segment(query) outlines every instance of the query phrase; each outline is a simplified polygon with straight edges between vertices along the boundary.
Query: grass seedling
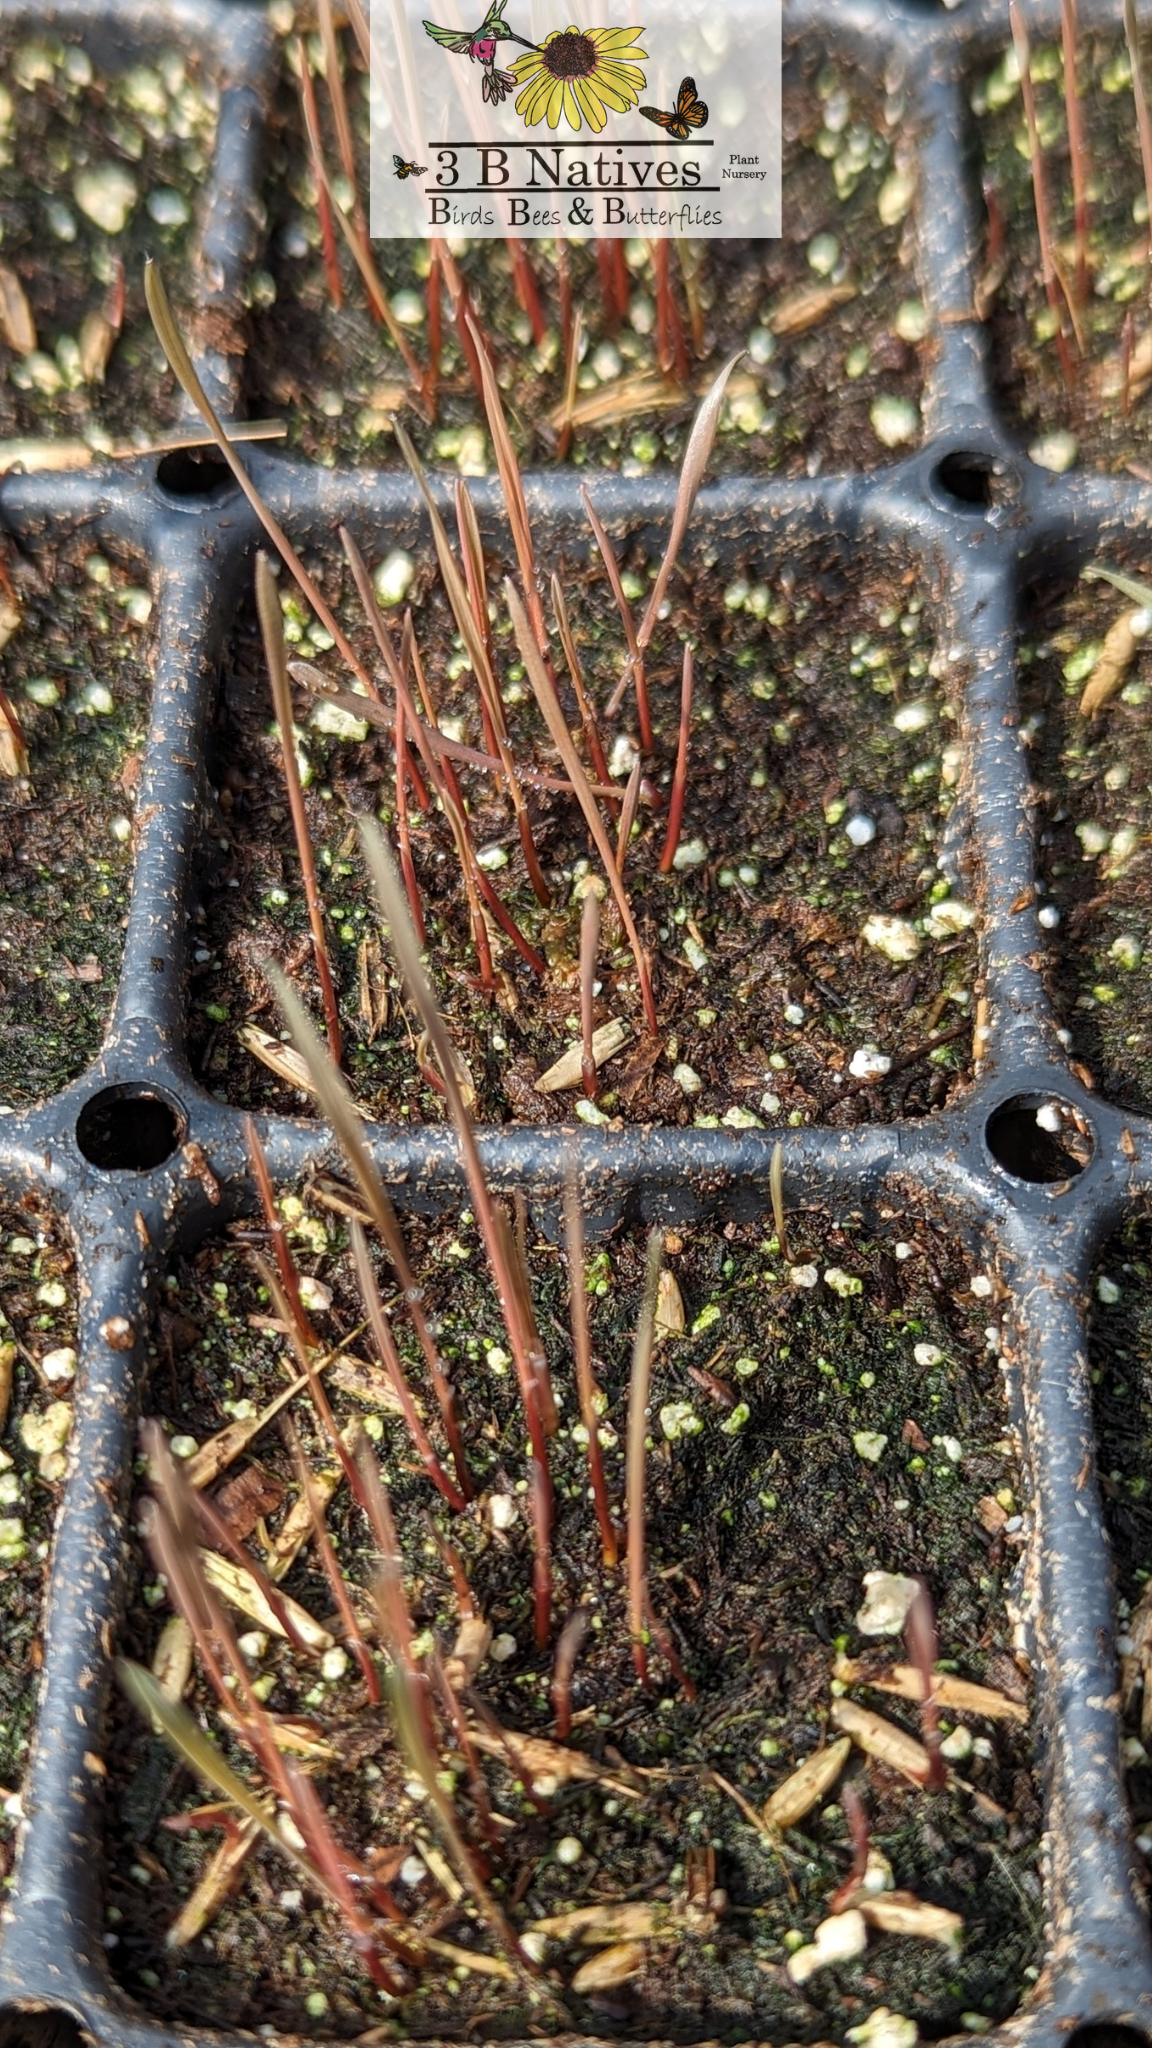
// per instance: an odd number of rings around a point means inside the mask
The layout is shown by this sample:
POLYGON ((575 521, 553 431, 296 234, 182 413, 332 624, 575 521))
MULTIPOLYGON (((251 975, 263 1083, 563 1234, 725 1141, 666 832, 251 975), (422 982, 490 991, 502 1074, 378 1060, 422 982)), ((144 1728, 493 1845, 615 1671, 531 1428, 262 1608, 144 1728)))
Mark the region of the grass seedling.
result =
POLYGON ((644 668, 631 609, 623 590, 619 569, 611 543, 594 507, 586 487, 581 486, 581 499, 607 574, 624 632, 628 657, 622 677, 607 706, 607 718, 615 718, 631 675, 634 683, 642 747, 645 753, 652 751, 653 739, 644 668))
POLYGON ((430 244, 430 261, 426 289, 429 358, 425 382, 425 395, 431 419, 436 419, 437 391, 441 369, 443 323, 442 270, 439 253, 439 243, 434 240, 430 244))
POLYGON ((1135 323, 1133 310, 1130 305, 1126 311, 1121 334, 1120 359, 1120 394, 1122 415, 1127 416, 1131 408, 1131 375, 1132 357, 1135 335, 1135 323))
POLYGON ((672 870, 680 838, 688 774, 693 690, 693 659, 690 645, 685 643, 683 651, 681 704, 677 754, 671 792, 665 841, 659 864, 659 871, 665 875, 672 870))
POLYGON ((572 1725, 571 1702, 571 1683, 576 1662, 591 1621, 591 1610, 580 1606, 568 1617, 557 1640, 550 1692, 557 1738, 562 1742, 568 1738, 572 1725))
POLYGON ((728 380, 743 354, 742 350, 734 353, 714 381, 697 411, 682 462, 670 535, 637 635, 638 652, 642 660, 650 644, 678 554, 689 525, 696 498, 712 452, 728 380))
POLYGON ((577 307, 574 319, 570 319, 565 330, 565 371, 562 425, 556 448, 556 461, 565 461, 570 448, 573 431, 573 414, 576 401, 577 380, 583 342, 584 331, 582 310, 577 307))
POLYGON ((344 1628, 345 1637, 358 1663, 370 1701, 377 1705, 381 1697, 378 1673, 360 1628, 345 1581, 338 1565, 313 1477, 295 1426, 290 1417, 286 1415, 282 1427, 294 1464, 301 1495, 309 1510, 314 1547, 323 1569, 344 1628))
POLYGON ((1086 307, 1088 298, 1088 249, 1090 225, 1088 194, 1089 172, 1077 78, 1077 15, 1076 0, 1060 0, 1064 69, 1064 88, 1074 206, 1076 300, 1080 308, 1086 307))
MULTIPOLYGON (((489 669, 495 675, 495 654, 488 611, 485 561, 475 508, 463 478, 458 478, 453 489, 458 532, 468 594, 476 629, 484 643, 489 669)), ((496 730, 486 693, 480 690, 481 713, 487 751, 492 754, 497 753, 496 730)))
POLYGON ((638 809, 642 771, 642 757, 637 754, 625 790, 617 834, 616 863, 618 875, 623 879, 625 864, 638 809))
POLYGON ((426 945, 426 932, 412 852, 407 803, 408 784, 415 769, 408 752, 406 737, 406 716, 402 697, 397 692, 394 730, 395 786, 397 834, 403 876, 413 921, 421 946, 426 945))
POLYGON ((280 971, 270 968, 270 980, 295 1045, 306 1062, 321 1110, 334 1131, 374 1224, 384 1244, 414 1326, 436 1394, 462 1494, 467 1501, 474 1495, 454 1413, 450 1387, 424 1312, 422 1294, 407 1253, 396 1214, 366 1144, 360 1119, 343 1076, 327 1056, 303 1005, 280 971))
POLYGON ((606 331, 610 335, 614 334, 627 309, 626 301, 622 307, 618 297, 616 271, 613 255, 613 244, 608 238, 596 236, 596 250, 600 289, 606 331))
POLYGON ((538 349, 545 340, 547 326, 533 269, 523 239, 508 232, 504 238, 509 253, 517 299, 531 326, 534 344, 538 349))
POLYGON ((647 1028, 655 1034, 658 1024, 648 962, 616 864, 616 858, 588 780, 573 743, 558 700, 531 634, 525 610, 515 586, 506 578, 505 594, 522 660, 541 711, 579 801, 613 893, 637 968, 647 1028))
POLYGON ((484 382, 481 366, 488 349, 487 339, 483 337, 479 315, 473 305, 464 279, 454 258, 443 240, 434 240, 432 246, 437 255, 450 297, 457 334, 478 396, 483 405, 485 399, 484 382))
POLYGON ((533 1335, 520 1312, 517 1281, 508 1256, 507 1234, 498 1219, 485 1176, 473 1127, 457 1080, 451 1043, 424 970, 396 873, 379 829, 365 821, 361 826, 361 842, 404 984, 419 1010, 440 1070, 479 1229, 487 1252, 511 1346, 535 1464, 540 1476, 530 1495, 535 1553, 535 1631, 538 1648, 547 1642, 550 1626, 551 1595, 550 1572, 545 1583, 550 1541, 551 1499, 544 1412, 533 1335))
POLYGON ((707 354, 704 329, 704 310, 699 291, 700 269, 699 248, 681 236, 676 238, 676 247, 688 310, 694 353, 699 360, 707 354))
POLYGON ((656 342, 658 362, 665 375, 673 375, 680 384, 686 383, 689 375, 689 363, 683 330, 672 286, 670 264, 670 247, 668 238, 660 237, 654 245, 653 253, 656 293, 656 342))
POLYGON ((322 160, 319 119, 310 61, 304 36, 297 36, 301 102, 316 194, 317 211, 321 233, 323 260, 330 299, 334 308, 340 311, 344 302, 332 201, 329 193, 322 160))
POLYGON ((1055 335, 1062 372, 1067 389, 1071 389, 1074 382, 1074 368, 1065 330, 1064 311, 1052 241, 1046 175, 1038 129, 1034 90, 1030 71, 1031 57, 1028 32, 1016 0, 1010 0, 1010 20, 1029 137, 1034 203, 1039 241, 1042 277, 1050 312, 1055 324, 1055 335))
POLYGON ((564 1214, 565 1246, 569 1275, 569 1309, 581 1421, 586 1434, 589 1475, 601 1539, 602 1559, 607 1569, 614 1569, 618 1562, 618 1539, 609 1504, 598 1431, 597 1390, 593 1378, 591 1340, 584 1266, 584 1231, 574 1157, 570 1155, 566 1168, 564 1214))
MULTIPOLYGON (((1136 113, 1146 198, 1149 206, 1149 232, 1152 237, 1152 125, 1144 86, 1139 41, 1139 32, 1135 0, 1124 0, 1124 22, 1132 79, 1133 95, 1136 113)), ((1149 288, 1152 301, 1152 256, 1150 256, 1149 288)))
POLYGON ((163 282, 153 258, 145 261, 144 281, 146 300, 155 331, 175 376, 209 428, 211 436, 272 543, 312 609, 334 641, 343 659, 374 698, 379 696, 373 681, 284 531, 256 489, 205 392, 172 311, 163 282))
POLYGON ((593 1048, 594 1020, 594 987, 600 931, 599 897, 595 886, 587 886, 583 898, 581 922, 579 976, 582 1057, 581 1062, 582 1085, 586 1098, 594 1102, 597 1092, 597 1071, 593 1048))
POLYGON ((648 1687, 648 1606, 645 1525, 647 1405, 649 1396, 656 1306, 664 1236, 658 1227, 649 1232, 644 1293, 634 1341, 628 1407, 626 1465, 627 1562, 630 1633, 634 1666, 641 1685, 648 1687))
POLYGON ((589 698, 570 623, 560 578, 553 572, 551 579, 551 593, 553 608, 580 715, 586 745, 594 773, 602 785, 609 784, 609 770, 593 706, 589 698))
POLYGON ((770 1164, 769 1187, 775 1230, 781 1258, 787 1265, 792 1262, 787 1232, 784 1201, 784 1153, 782 1143, 778 1141, 774 1145, 770 1164))
POLYGON ((555 693, 555 681, 551 665, 551 653, 542 603, 539 593, 534 547, 520 468, 508 428, 491 360, 483 355, 481 362, 485 408, 498 466, 508 518, 537 646, 555 693))
MULTIPOLYGON (((361 1299, 366 1310, 377 1353, 393 1387, 416 1452, 431 1482, 455 1511, 461 1511, 467 1503, 444 1471, 421 1420, 380 1296, 363 1229, 358 1221, 352 1220, 349 1226, 349 1235, 361 1299)), ((436 1396, 443 1412, 445 1408, 455 1417, 453 1394, 449 1384, 442 1377, 436 1396)))
POLYGON ((298 1274, 290 1250, 284 1225, 276 1206, 271 1178, 254 1119, 249 1115, 244 1120, 245 1142, 282 1285, 290 1303, 293 1320, 300 1328, 309 1351, 319 1350, 320 1346, 301 1299, 298 1274))
POLYGON ((353 141, 345 91, 341 55, 334 19, 332 0, 318 0, 318 19, 325 60, 325 74, 342 170, 352 193, 352 217, 354 229, 362 247, 368 247, 368 231, 358 187, 353 141))
POLYGON ((934 1693, 935 1664, 938 1652, 937 1637, 931 1596, 921 1580, 907 1612, 904 1633, 905 1646, 910 1660, 919 1675, 921 1690, 920 1720, 922 1741, 930 1759, 930 1767, 925 1783, 927 1790, 941 1790, 946 1782, 946 1769, 941 1747, 937 1708, 934 1693))
POLYGON ((329 1046, 333 1061, 338 1065, 343 1057, 338 1008, 327 945, 323 914, 296 750, 295 731, 287 666, 287 655, 279 596, 266 554, 257 551, 255 575, 256 602, 281 746, 284 778, 300 864, 329 1046))

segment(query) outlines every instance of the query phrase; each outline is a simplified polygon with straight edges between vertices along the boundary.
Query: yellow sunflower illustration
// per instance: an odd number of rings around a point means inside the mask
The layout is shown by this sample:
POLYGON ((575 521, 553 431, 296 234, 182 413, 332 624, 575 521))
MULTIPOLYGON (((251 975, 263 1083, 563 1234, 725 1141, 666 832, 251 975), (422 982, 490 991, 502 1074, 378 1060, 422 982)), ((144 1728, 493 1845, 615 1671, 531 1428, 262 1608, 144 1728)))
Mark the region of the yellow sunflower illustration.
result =
POLYGON ((579 130, 584 119, 595 134, 605 127, 608 109, 621 114, 636 105, 645 80, 638 63, 625 61, 625 55, 646 62, 646 53, 631 47, 643 32, 641 28, 602 28, 583 30, 573 26, 549 34, 539 46, 519 58, 511 68, 521 89, 515 107, 529 128, 545 120, 555 130, 562 115, 572 129, 579 130))

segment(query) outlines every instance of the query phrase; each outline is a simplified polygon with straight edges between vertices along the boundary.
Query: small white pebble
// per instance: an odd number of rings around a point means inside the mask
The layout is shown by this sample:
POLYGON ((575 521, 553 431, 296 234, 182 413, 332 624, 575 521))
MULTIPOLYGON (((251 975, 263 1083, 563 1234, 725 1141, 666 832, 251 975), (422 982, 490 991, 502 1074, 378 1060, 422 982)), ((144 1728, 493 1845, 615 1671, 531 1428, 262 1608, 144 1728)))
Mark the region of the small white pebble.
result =
POLYGON ((1051 1134, 1057 1134, 1061 1131, 1062 1121, 1059 1109, 1056 1104, 1049 1102, 1041 1105, 1035 1112, 1035 1121, 1040 1128, 1051 1134))
POLYGON ((238 1646, 245 1659, 252 1662, 258 1662, 267 1652, 269 1640, 267 1632, 263 1630, 250 1630, 238 1638, 238 1646))
POLYGON ((884 1076, 890 1071, 892 1064, 891 1058, 879 1052, 875 1047, 868 1046, 859 1048, 855 1051, 849 1065, 849 1074, 855 1078, 868 1080, 884 1076))
POLYGON ((1098 1277, 1096 1288, 1098 1299, 1106 1305, 1113 1305, 1121 1299, 1121 1290, 1118 1284, 1108 1276, 1102 1274, 1098 1277))
POLYGON ((673 858, 673 866, 676 871, 680 872, 693 867, 703 865, 708 860, 708 848, 701 839, 697 838, 679 843, 673 858))
POLYGON ((1070 470, 1076 462, 1079 451, 1079 444, 1076 436, 1070 432, 1058 430, 1040 437, 1029 446, 1028 453, 1032 463, 1053 473, 1062 474, 1070 470))
POLYGON ((555 1855, 557 1862, 570 1867, 580 1861, 584 1853, 583 1844, 578 1838, 570 1835, 562 1838, 556 1846, 555 1855))
POLYGON ((320 1662, 321 1676, 328 1681, 337 1681, 345 1676, 349 1665, 348 1653, 341 1647, 336 1646, 324 1652, 320 1662))
POLYGON ((904 1261, 913 1255, 914 1246, 906 1241, 898 1241, 894 1247, 894 1257, 899 1261, 904 1261))
POLYGON ((673 1069, 673 1079, 686 1096, 695 1096, 702 1092, 704 1083, 698 1073, 690 1066, 685 1063, 680 1063, 673 1069))
POLYGON ((993 1291, 993 1283, 987 1275, 977 1274, 970 1279, 970 1290, 973 1295, 982 1298, 990 1297, 993 1291))
POLYGON ((950 1762, 962 1762, 972 1753, 973 1739, 969 1729, 958 1725, 944 1740, 941 1745, 941 1753, 950 1762))
POLYGON ((794 1265, 789 1270, 789 1278, 793 1286, 808 1289, 816 1288, 820 1276, 815 1265, 794 1265))
POLYGON ((173 1455, 181 1460, 185 1460, 194 1456, 199 1447, 198 1442, 195 1438, 189 1435, 176 1435, 170 1441, 169 1447, 173 1455))
POLYGON ((400 1882, 410 1888, 415 1888, 422 1883, 427 1874, 426 1866, 421 1857, 414 1853, 409 1855, 401 1866, 398 1875, 400 1882))
POLYGON ((291 1913, 300 1912, 303 1902, 303 1892, 297 1889, 288 1889, 279 1893, 278 1904, 281 1910, 291 1913))
POLYGON ((521 1947, 530 1960, 538 1964, 544 1962, 547 1946, 547 1936, 537 1930, 530 1929, 519 1937, 521 1947))
POLYGON ((412 558, 402 550, 393 550, 387 555, 374 572, 372 580, 377 602, 382 606, 393 606, 402 602, 415 575, 415 564, 412 558))
POLYGON ((1038 912, 1038 922, 1043 929, 1050 930, 1055 929, 1060 923, 1060 910, 1053 904, 1044 904, 1038 912))
POLYGON ((801 1026, 805 1021, 805 1011, 801 1005, 794 1003, 789 1003, 785 1008, 783 1014, 784 1021, 791 1026, 801 1026))
POLYGON ((921 1342, 914 1346, 913 1356, 917 1364, 923 1367, 930 1368, 942 1363, 944 1355, 940 1348, 931 1342, 921 1342))
POLYGON ((69 1383, 75 1376, 77 1365, 77 1352, 71 1347, 62 1347, 45 1353, 40 1360, 40 1370, 45 1379, 52 1383, 69 1383))
POLYGON ((518 1645, 515 1637, 507 1633, 501 1633, 495 1637, 491 1645, 489 1654, 494 1661, 501 1663, 508 1660, 516 1654, 518 1645))
POLYGON ((861 848, 871 843, 875 837, 877 828, 874 820, 866 814, 858 813, 849 818, 844 825, 845 834, 853 846, 861 848))
POLYGON ((515 1499, 510 1494, 496 1493, 490 1499, 488 1505, 489 1520, 493 1529, 499 1531, 505 1531, 513 1525, 517 1518, 517 1505, 515 1499))

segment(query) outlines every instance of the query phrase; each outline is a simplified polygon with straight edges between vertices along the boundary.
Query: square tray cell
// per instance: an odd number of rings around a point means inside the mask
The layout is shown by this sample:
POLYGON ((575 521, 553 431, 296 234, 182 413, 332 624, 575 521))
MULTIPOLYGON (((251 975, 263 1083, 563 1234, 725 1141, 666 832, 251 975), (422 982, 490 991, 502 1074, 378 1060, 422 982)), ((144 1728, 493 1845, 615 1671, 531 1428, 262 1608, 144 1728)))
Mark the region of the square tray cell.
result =
POLYGON ((0 1630, 5 1648, 0 1674, 0 1778, 4 1803, 0 1810, 0 1864, 6 1877, 12 1866, 21 1782, 32 1732, 42 1658, 40 1622, 52 1526, 64 1472, 72 1417, 72 1389, 77 1367, 77 1307, 74 1256, 56 1220, 33 1199, 23 1206, 0 1206, 0 1630))
POLYGON ((0 433, 7 437, 46 435, 85 442, 95 451, 152 440, 178 412, 180 394, 153 333, 142 294, 144 257, 159 258, 178 306, 191 301, 197 208, 214 148, 218 95, 200 53, 163 44, 133 50, 139 60, 112 70, 96 60, 73 30, 65 37, 31 24, 6 30, 0 48, 0 215, 7 292, 22 295, 26 313, 16 319, 10 306, 3 321, 0 433))
MULTIPOLYGON (((568 254, 573 302, 582 310, 588 345, 577 380, 572 461, 635 476, 680 461, 696 401, 734 351, 747 351, 730 384, 717 453, 718 467, 812 475, 824 468, 872 467, 919 438, 920 352, 930 345, 926 315, 918 297, 907 217, 915 186, 903 99, 805 49, 792 49, 785 74, 784 237, 774 242, 679 243, 671 255, 674 294, 684 338, 679 367, 669 378, 659 368, 653 253, 643 241, 606 245, 621 282, 605 302, 594 243, 572 244, 568 254)), ((256 297, 276 297, 258 313, 246 377, 250 410, 289 415, 289 445, 322 462, 392 463, 389 415, 404 406, 408 376, 399 354, 369 314, 364 286, 341 244, 345 305, 334 310, 326 283, 313 181, 296 88, 287 60, 270 155, 268 268, 256 297)), ((511 255, 502 241, 450 243, 497 358, 504 397, 522 462, 546 466, 555 460, 567 381, 555 254, 550 242, 524 243, 546 329, 539 346, 520 300, 511 255)), ((480 476, 494 468, 484 417, 444 297, 445 335, 436 419, 429 423, 408 406, 404 418, 426 457, 480 476)), ((374 243, 384 284, 422 365, 428 363, 428 246, 419 242, 374 243)), ((367 191, 368 107, 351 39, 344 44, 362 193, 367 191)))
MULTIPOLYGON (((689 558, 677 576, 649 664, 655 738, 651 790, 662 805, 671 777, 679 716, 681 637, 697 645, 689 788, 675 871, 658 873, 667 819, 641 805, 625 878, 654 978, 659 1036, 647 1035, 634 964, 610 900, 603 905, 595 1023, 627 1026, 621 1053, 602 1070, 599 1118, 652 1123, 856 1122, 939 1106, 967 1073, 976 971, 974 907, 963 900, 948 820, 960 767, 955 701, 933 678, 933 619, 926 585, 897 558, 876 556, 862 578, 829 553, 807 552, 781 564, 754 553, 711 568, 689 558)), ((497 932, 495 998, 476 992, 476 965, 450 838, 436 814, 411 815, 413 853, 439 995, 476 1090, 477 1117, 492 1122, 570 1120, 579 1092, 542 1093, 534 1086, 579 1034, 580 897, 592 846, 574 798, 532 791, 533 832, 553 902, 543 909, 532 892, 510 806, 485 774, 461 767, 475 845, 495 887, 546 968, 540 979, 497 932)), ((247 617, 232 640, 213 741, 214 777, 226 810, 205 835, 193 932, 193 1062, 206 1085, 242 1105, 294 1106, 293 1092, 260 1067, 238 1040, 242 1024, 277 1029, 264 963, 280 958, 311 992, 314 970, 262 653, 247 617)), ((440 1121, 444 1104, 417 1076, 409 1031, 360 861, 356 817, 376 811, 395 835, 394 747, 386 732, 334 739, 332 706, 302 697, 297 715, 311 780, 308 796, 348 1044, 348 1074, 370 1115, 440 1121)), ((427 672, 453 735, 483 746, 477 694, 437 579, 426 562, 392 554, 384 577, 407 579, 427 672)), ((604 705, 624 664, 623 634, 598 562, 559 564, 592 698, 604 705)), ((503 615, 496 615, 495 648, 515 759, 557 772, 503 615)), ((604 753, 623 785, 636 754, 632 702, 604 730, 604 753)), ((287 588, 281 594, 297 652, 335 672, 287 588)), ((327 561, 325 589, 363 641, 337 563, 327 561)), ((635 548, 624 565, 630 591, 642 595, 656 567, 635 548)))
POLYGON ((1081 583, 1056 589, 1037 603, 1025 626, 1023 685, 1024 732, 1030 742, 1037 801, 1034 815, 1043 895, 1039 912, 1046 939, 1052 991, 1074 1055, 1088 1066, 1097 1089, 1127 1107, 1146 1108, 1152 1100, 1152 1038, 1149 1034, 1142 963, 1152 941, 1152 877, 1148 849, 1152 663, 1139 642, 1119 690, 1094 718, 1081 715, 1078 705, 1111 626, 1135 607, 1106 582, 1081 583))
MULTIPOLYGON (((1059 41, 1034 41, 1031 69, 1055 257, 1066 291, 1058 294, 1071 378, 1062 373, 1056 322, 1043 282, 1026 121, 1015 57, 1010 49, 978 77, 971 99, 978 117, 986 191, 990 190, 989 265, 1004 275, 989 305, 996 382, 1010 417, 1045 467, 1063 469, 1076 460, 1111 472, 1147 462, 1145 398, 1152 383, 1152 350, 1142 312, 1148 289, 1148 218, 1127 49, 1119 16, 1115 31, 1083 34, 1077 46, 1077 83, 1089 205, 1085 290, 1081 296, 1062 49, 1059 41), (1124 353, 1130 352, 1126 406, 1124 353)), ((1152 77, 1145 45, 1145 77, 1152 77)))
MULTIPOLYGON (((572 1750, 604 1776, 564 1782, 555 1755, 531 1765, 535 1804, 514 1781, 498 1736, 481 1760, 497 1816, 492 1883, 521 1936, 568 1910, 629 1900, 647 1908, 651 1923, 615 1987, 582 1990, 575 1974, 591 1953, 572 1933, 537 1941, 548 1968, 529 2004, 520 1985, 467 1966, 494 1942, 463 1900, 456 1908, 428 1807, 348 1656, 301 1659, 274 1634, 246 1638, 245 1653, 271 1714, 301 1717, 323 1753, 305 1765, 344 1848, 389 1873, 411 1922, 456 1944, 383 2008, 326 1906, 275 1849, 259 1848, 186 1946, 164 1945, 220 1839, 165 1826, 203 1794, 122 1702, 112 1742, 107 1844, 112 1967, 131 1995, 162 2017, 350 2038, 381 2021, 400 2037, 611 2032, 692 2042, 739 2030, 742 2038, 837 2038, 882 2002, 931 2033, 1007 2016, 1037 1973, 1039 1809, 1029 1761, 1027 1676, 1010 1653, 1005 1598, 1020 1554, 1017 1475, 999 1374, 969 1262, 919 1205, 872 1234, 857 1216, 793 1215, 791 1237, 815 1284, 794 1285, 760 1228, 692 1229, 664 1239, 664 1310, 686 1326, 657 1347, 650 1405, 646 1523, 652 1601, 697 1692, 689 1699, 653 1646, 653 1691, 641 1689, 630 1657, 624 1574, 603 1568, 572 1374, 565 1261, 527 1230, 529 1272, 561 1417, 549 1452, 557 1496, 552 1572, 557 1620, 584 1605, 590 1623, 571 1678, 572 1750), (856 1749, 842 1767, 868 1815, 875 1877, 963 1919, 963 1945, 874 1930, 865 1951, 796 1985, 784 1966, 821 1921, 851 1862, 839 1776, 776 1844, 758 1832, 754 1816, 802 1759, 836 1736, 836 1717, 848 1701, 915 1735, 916 1707, 861 1680, 881 1678, 902 1651, 856 1626, 868 1573, 923 1574, 937 1603, 940 1656, 999 1695, 1004 1719, 945 1719, 954 1776, 934 1795, 856 1749)), ((494 1642, 474 1681, 487 1714, 515 1735, 553 1739, 552 1653, 533 1650, 523 1415, 474 1223, 459 1212, 405 1229, 452 1380, 477 1499, 461 1516, 443 1511, 372 1371, 340 1220, 305 1192, 282 1203, 320 1334, 366 1362, 334 1366, 327 1382, 340 1426, 359 1418, 391 1490, 420 1654, 456 1638, 456 1595, 429 1519, 453 1546, 494 1642)), ((248 1257, 251 1225, 173 1265, 157 1332, 152 1401, 185 1459, 231 1420, 263 1411, 291 1368, 248 1257)), ((621 1500, 632 1336, 643 1284, 644 1236, 624 1231, 590 1257, 585 1269, 607 1490, 621 1500)), ((218 1505, 255 1552, 276 1541, 299 1487, 275 1424, 214 1482, 218 1505)), ((367 1610, 376 1567, 365 1521, 336 1483, 327 1519, 357 1604, 367 1610)), ((162 1589, 148 1560, 136 1580, 121 1643, 147 1664, 167 1618, 162 1589)), ((280 1583, 315 1618, 331 1613, 332 1593, 307 1545, 280 1583)), ((474 1788, 450 1739, 440 1742, 462 1828, 475 1840, 474 1788)), ((243 1770, 244 1752, 224 1730, 197 1659, 185 1695, 243 1770)), ((291 1410, 315 1467, 333 1462, 306 1398, 291 1410)), ((410 1377, 445 1453, 420 1366, 410 1377)), ((412 1335, 397 1312, 396 1337, 408 1357, 412 1335)))
POLYGON ((13 568, 16 624, 0 655, 0 680, 22 725, 28 756, 28 775, 0 781, 0 1100, 10 1108, 36 1103, 72 1080, 97 1053, 114 999, 131 878, 131 816, 151 698, 151 596, 141 581, 141 568, 118 565, 85 545, 69 544, 57 553, 22 557, 13 568))

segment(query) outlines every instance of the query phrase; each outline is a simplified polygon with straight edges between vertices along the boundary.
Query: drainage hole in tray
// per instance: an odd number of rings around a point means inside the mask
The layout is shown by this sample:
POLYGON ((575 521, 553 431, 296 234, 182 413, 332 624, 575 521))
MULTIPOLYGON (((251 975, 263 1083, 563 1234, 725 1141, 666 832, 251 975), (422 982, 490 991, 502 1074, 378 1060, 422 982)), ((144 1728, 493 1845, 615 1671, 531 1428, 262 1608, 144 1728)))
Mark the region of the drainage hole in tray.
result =
POLYGON ((1012 1177, 1030 1183, 1048 1184, 1066 1181, 1081 1173, 1093 1157, 1094 1139, 1090 1125, 1077 1108, 1059 1097, 1032 1092, 1010 1098, 990 1114, 985 1131, 987 1146, 996 1162, 1012 1177))
POLYGON ((58 2009, 47 2009, 37 2012, 10 2012, 0 2016, 0 2048, 79 2048, 87 2038, 72 2015, 58 2009))
POLYGON ((1088 2022, 1076 2028, 1067 2038, 1066 2048, 1148 2048, 1148 2037, 1142 2030, 1122 2023, 1106 2022, 1088 2022))
POLYGON ((999 467, 993 457, 983 452, 955 450, 947 453, 939 460, 932 471, 931 482, 939 500, 950 509, 980 516, 993 505, 998 494, 996 488, 1000 473, 999 467))
POLYGON ((145 1084, 121 1084, 101 1090, 86 1103, 77 1121, 76 1141, 84 1157, 102 1170, 145 1172, 162 1164, 176 1149, 184 1134, 185 1120, 177 1105, 157 1090, 145 1084))
POLYGON ((228 465, 216 451, 183 448, 173 450, 161 457, 156 466, 156 482, 169 496, 206 499, 225 496, 237 488, 228 465))

